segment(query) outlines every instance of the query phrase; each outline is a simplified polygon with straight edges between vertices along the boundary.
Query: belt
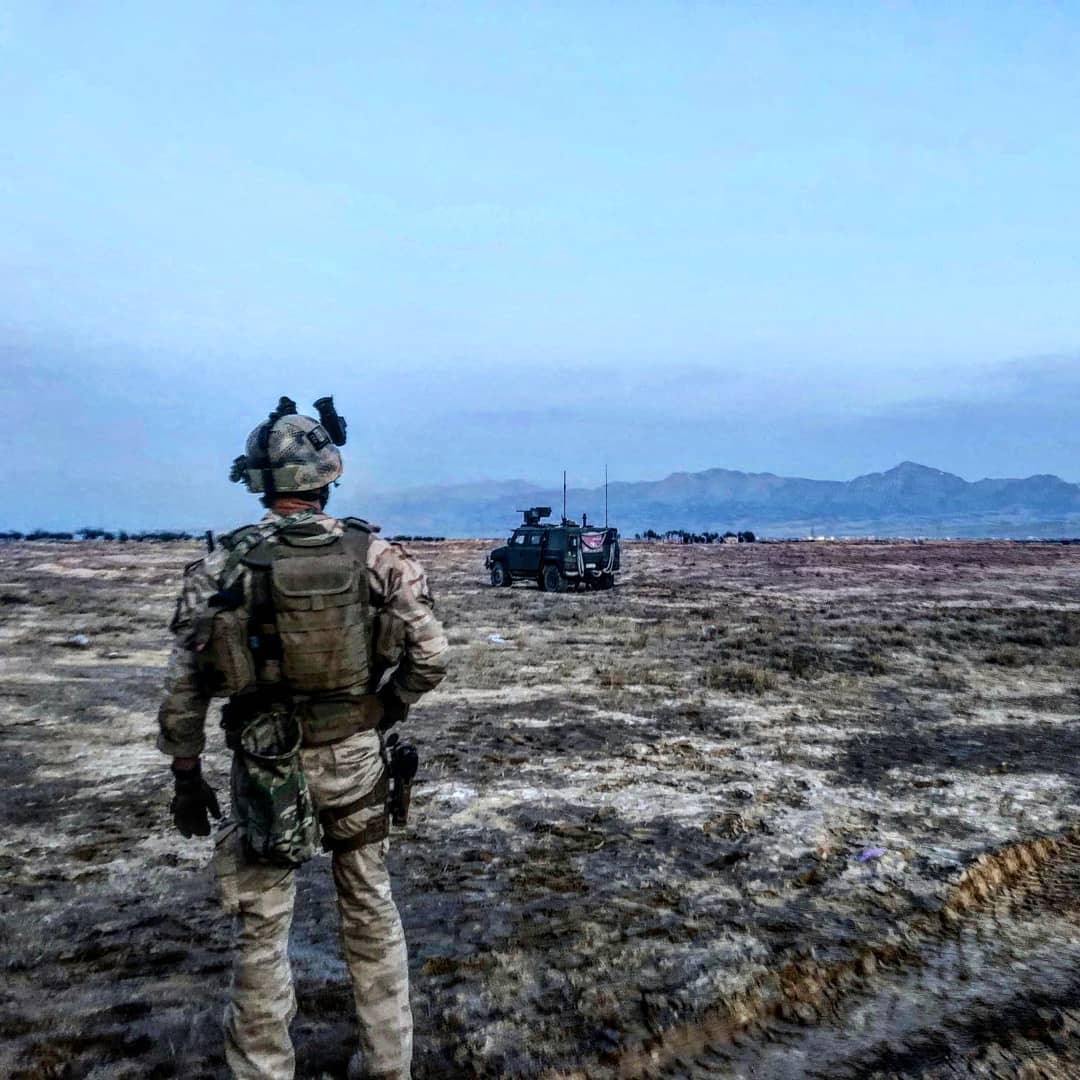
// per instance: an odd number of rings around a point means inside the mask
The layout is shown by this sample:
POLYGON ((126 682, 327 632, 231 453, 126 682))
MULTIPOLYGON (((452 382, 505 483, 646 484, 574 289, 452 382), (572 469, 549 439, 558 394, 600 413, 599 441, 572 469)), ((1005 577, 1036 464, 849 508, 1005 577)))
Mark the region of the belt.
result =
POLYGON ((226 734, 226 746, 234 751, 238 748, 240 732, 260 713, 278 709, 294 710, 302 732, 302 747, 309 748, 331 745, 361 732, 375 730, 382 718, 382 705, 373 694, 296 698, 282 687, 274 686, 235 696, 223 707, 221 722, 226 734))
POLYGON ((373 694, 352 697, 307 699, 297 702, 297 714, 301 727, 303 739, 302 745, 307 748, 331 745, 358 733, 374 730, 382 718, 382 706, 373 694))

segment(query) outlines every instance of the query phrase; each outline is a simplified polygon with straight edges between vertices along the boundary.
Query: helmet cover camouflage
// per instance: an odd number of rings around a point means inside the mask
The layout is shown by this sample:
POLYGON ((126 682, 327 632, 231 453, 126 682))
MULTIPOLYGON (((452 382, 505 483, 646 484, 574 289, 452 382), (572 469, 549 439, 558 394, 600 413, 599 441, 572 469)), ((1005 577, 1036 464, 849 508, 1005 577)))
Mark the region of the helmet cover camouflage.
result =
POLYGON ((320 420, 296 414, 294 403, 283 397, 278 408, 270 417, 251 432, 247 440, 245 454, 235 460, 231 477, 235 480, 243 480, 250 492, 260 493, 315 491, 339 479, 343 472, 342 456, 320 420))

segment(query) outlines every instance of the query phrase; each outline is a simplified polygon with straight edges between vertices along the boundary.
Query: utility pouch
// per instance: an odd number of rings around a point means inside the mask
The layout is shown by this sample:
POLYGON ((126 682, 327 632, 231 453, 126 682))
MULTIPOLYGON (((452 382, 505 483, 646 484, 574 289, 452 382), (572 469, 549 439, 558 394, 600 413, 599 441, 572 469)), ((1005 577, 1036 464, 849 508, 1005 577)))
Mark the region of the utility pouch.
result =
POLYGON ((197 668, 204 685, 213 696, 231 696, 253 685, 256 679, 254 660, 248 641, 248 617, 242 608, 216 610, 197 631, 194 646, 197 668))
POLYGON ((319 845, 318 819, 300 760, 301 730, 293 710, 282 702, 259 713, 241 731, 232 769, 232 791, 235 815, 242 834, 245 854, 256 860, 286 867, 297 867, 312 857, 319 845))

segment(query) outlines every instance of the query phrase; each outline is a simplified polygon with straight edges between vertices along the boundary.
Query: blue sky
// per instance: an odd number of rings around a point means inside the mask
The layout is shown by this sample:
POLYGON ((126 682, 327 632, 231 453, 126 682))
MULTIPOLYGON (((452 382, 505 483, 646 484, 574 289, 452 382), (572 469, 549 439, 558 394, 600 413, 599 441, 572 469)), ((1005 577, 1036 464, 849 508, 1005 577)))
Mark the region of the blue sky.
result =
POLYGON ((604 3, 422 4, 0 4, 0 388, 9 476, 39 497, 0 525, 118 522, 136 526, 241 517, 249 505, 224 477, 247 432, 285 392, 303 403, 331 391, 352 423, 344 498, 358 510, 368 489, 517 475, 546 484, 564 463, 574 479, 639 479, 712 466, 840 478, 914 459, 972 477, 1050 471, 1080 482, 1080 121, 1080 12, 1068 5, 604 3))

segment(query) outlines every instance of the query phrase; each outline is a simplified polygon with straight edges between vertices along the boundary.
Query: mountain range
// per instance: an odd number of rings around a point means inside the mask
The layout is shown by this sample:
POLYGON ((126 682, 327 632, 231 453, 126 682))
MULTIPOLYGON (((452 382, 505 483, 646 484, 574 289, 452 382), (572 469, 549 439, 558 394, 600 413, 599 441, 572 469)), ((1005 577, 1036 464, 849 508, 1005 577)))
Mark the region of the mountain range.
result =
MULTIPOLYGON (((612 482, 608 490, 609 521, 626 537, 651 529, 661 533, 675 528, 695 532, 752 530, 760 537, 849 536, 994 537, 1070 537, 1080 535, 1080 486, 1048 474, 1019 479, 986 479, 970 482, 951 473, 906 461, 888 471, 863 475, 848 481, 813 480, 716 468, 694 473, 676 472, 659 481, 612 482)), ((518 510, 535 505, 551 505, 556 521, 562 512, 562 491, 521 480, 421 488, 367 496, 360 513, 383 526, 384 534, 435 535, 451 537, 501 537, 521 520, 518 510)), ((573 488, 567 492, 567 516, 579 520, 584 510, 593 524, 604 522, 604 488, 573 488)))

